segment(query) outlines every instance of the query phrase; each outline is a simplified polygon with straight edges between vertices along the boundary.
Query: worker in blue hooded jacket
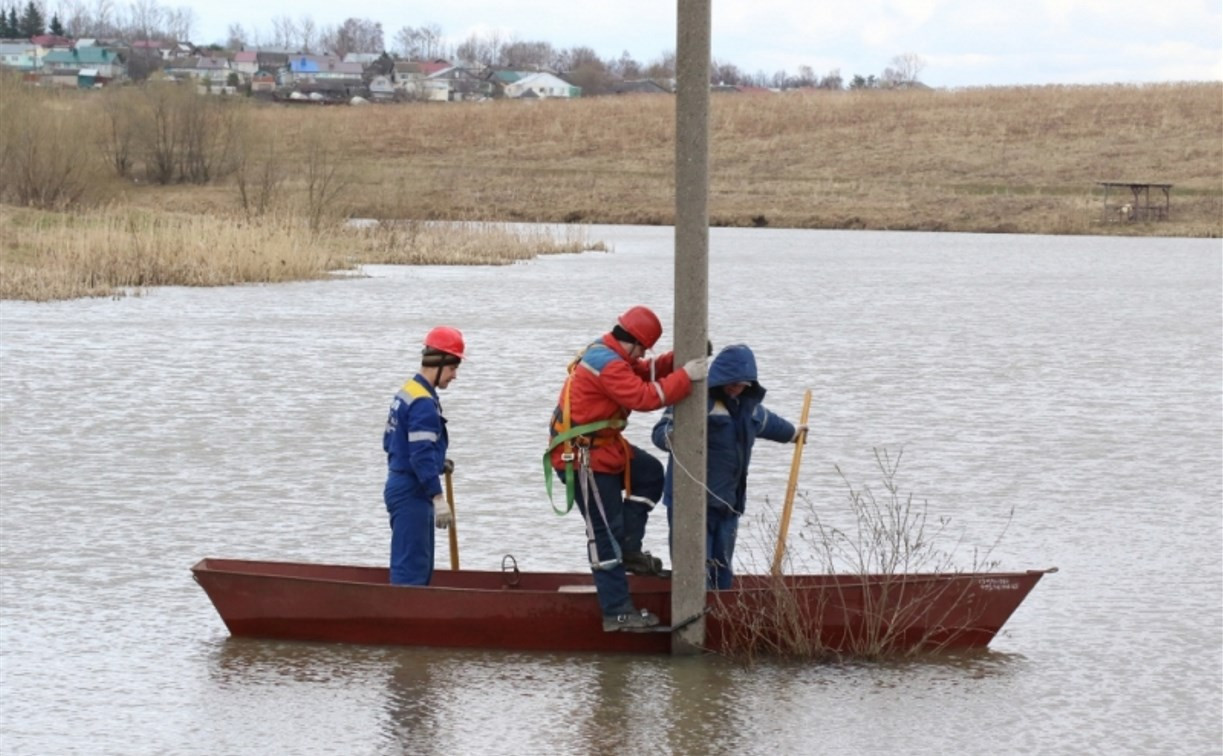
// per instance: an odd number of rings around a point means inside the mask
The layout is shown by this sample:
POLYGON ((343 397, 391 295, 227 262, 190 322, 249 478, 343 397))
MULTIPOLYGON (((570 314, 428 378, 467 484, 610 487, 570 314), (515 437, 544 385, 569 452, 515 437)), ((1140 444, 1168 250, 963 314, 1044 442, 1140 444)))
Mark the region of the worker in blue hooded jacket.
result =
MULTIPOLYGON (((714 360, 708 372, 707 481, 707 580, 709 588, 726 589, 731 587, 733 576, 732 563, 739 518, 745 512, 747 477, 753 446, 757 437, 783 443, 795 442, 807 431, 806 426, 797 426, 766 409, 762 403, 767 390, 758 382, 755 356, 747 345, 738 344, 724 347, 714 360)), ((674 420, 673 408, 668 408, 653 429, 652 438, 657 447, 670 451, 674 420)), ((667 510, 669 526, 672 519, 674 453, 668 459, 663 500, 667 510)))

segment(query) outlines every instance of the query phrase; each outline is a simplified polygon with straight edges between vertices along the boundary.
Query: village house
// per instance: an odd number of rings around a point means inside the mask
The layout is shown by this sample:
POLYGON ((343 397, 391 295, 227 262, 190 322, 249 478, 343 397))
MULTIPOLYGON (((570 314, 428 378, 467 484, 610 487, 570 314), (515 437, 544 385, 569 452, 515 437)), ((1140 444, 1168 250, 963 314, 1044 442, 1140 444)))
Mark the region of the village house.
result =
POLYGON ((355 52, 349 52, 343 57, 342 62, 347 63, 356 63, 363 67, 367 67, 381 57, 383 53, 355 52))
POLYGON ((456 65, 442 69, 428 76, 425 82, 426 99, 438 101, 473 101, 491 98, 495 90, 495 85, 483 75, 481 67, 456 65))
POLYGON ((259 70, 250 78, 250 89, 252 93, 271 93, 275 91, 277 86, 276 76, 272 73, 264 70, 259 70))
POLYGON ((108 48, 90 46, 65 49, 55 49, 47 53, 42 60, 42 69, 53 85, 70 87, 83 86, 91 87, 109 82, 126 76, 126 66, 116 52, 108 48), (79 77, 82 70, 86 71, 87 83, 82 82, 79 77))
POLYGON ((245 50, 234 53, 232 61, 232 67, 243 76, 244 80, 250 80, 260 69, 257 57, 257 52, 252 50, 245 50))
POLYGON ((41 67, 41 63, 38 57, 39 47, 25 40, 5 40, 0 42, 0 66, 23 73, 35 71, 41 67))
POLYGON ((368 87, 369 93, 371 98, 376 101, 389 101, 394 99, 397 91, 393 84, 390 76, 380 74, 372 77, 369 82, 368 87))
POLYGON ((139 55, 150 59, 154 58, 162 61, 169 60, 172 56, 174 46, 172 43, 158 40, 137 40, 130 43, 129 48, 133 55, 139 55))
POLYGON ((230 84, 230 75, 233 71, 230 66, 230 62, 227 58, 208 56, 194 56, 174 59, 168 62, 163 70, 165 76, 178 80, 193 80, 201 93, 220 94, 234 94, 237 88, 230 84))
POLYGON ((581 88, 571 84, 553 74, 545 72, 536 72, 524 76, 503 86, 504 93, 507 98, 514 99, 525 97, 532 98, 576 98, 581 96, 581 88))

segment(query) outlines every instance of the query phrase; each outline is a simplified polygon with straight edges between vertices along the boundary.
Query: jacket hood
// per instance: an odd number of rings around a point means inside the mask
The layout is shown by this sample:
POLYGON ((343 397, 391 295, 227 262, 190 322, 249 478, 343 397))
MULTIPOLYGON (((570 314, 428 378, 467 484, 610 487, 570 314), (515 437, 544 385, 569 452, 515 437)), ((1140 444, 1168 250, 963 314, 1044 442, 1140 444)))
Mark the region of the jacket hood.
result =
POLYGON ((740 382, 749 382, 753 384, 751 392, 764 391, 757 380, 757 368, 754 355, 750 348, 742 343, 724 347, 715 358, 710 368, 707 380, 710 388, 718 387, 740 382))

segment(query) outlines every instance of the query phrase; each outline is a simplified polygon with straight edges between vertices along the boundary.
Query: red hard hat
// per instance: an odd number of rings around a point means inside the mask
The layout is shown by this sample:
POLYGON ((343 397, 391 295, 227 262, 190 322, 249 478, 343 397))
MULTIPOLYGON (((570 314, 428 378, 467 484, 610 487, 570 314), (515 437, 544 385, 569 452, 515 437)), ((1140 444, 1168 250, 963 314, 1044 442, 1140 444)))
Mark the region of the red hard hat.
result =
POLYGON ((630 308, 619 317, 618 324, 638 342, 647 349, 652 348, 661 336, 663 330, 660 320, 648 307, 638 305, 630 308))
POLYGON ((456 328, 444 326, 438 326, 429 331, 424 340, 424 345, 427 350, 433 350, 454 356, 460 359, 464 359, 465 345, 461 332, 456 328))

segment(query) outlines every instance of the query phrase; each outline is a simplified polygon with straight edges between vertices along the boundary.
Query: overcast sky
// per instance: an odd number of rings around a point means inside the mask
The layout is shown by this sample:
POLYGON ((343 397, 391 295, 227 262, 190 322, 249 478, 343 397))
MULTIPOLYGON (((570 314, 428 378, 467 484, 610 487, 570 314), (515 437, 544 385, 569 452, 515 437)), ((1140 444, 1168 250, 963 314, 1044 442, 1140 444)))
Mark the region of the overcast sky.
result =
MULTIPOLYGON (((790 71, 807 64, 820 76, 838 68, 846 81, 854 75, 879 75, 898 54, 915 53, 926 63, 919 79, 934 87, 1223 80, 1223 2, 1213 0, 712 0, 713 58, 736 65, 745 73, 790 71)), ((196 43, 223 42, 230 24, 241 24, 248 36, 270 41, 274 17, 311 18, 317 27, 337 25, 350 16, 382 23, 385 43, 392 48, 399 28, 432 25, 439 26, 448 43, 457 44, 474 33, 498 33, 503 40, 546 41, 558 49, 582 46, 592 48, 605 60, 625 53, 645 64, 676 48, 676 3, 659 0, 364 0, 353 2, 322 0, 190 0, 185 4, 170 0, 163 5, 194 10, 196 43)))

